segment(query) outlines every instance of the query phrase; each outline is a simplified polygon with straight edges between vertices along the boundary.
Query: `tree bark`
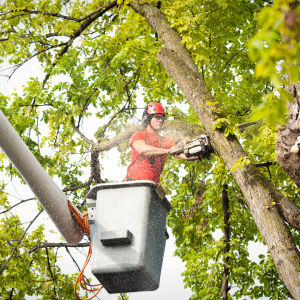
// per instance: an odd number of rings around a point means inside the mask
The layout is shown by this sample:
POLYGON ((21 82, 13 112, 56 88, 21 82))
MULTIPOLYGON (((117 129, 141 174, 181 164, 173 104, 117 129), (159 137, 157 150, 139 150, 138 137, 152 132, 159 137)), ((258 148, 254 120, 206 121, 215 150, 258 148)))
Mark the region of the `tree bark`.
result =
MULTIPOLYGON (((223 184, 222 196, 222 200, 224 219, 224 237, 225 247, 223 251, 225 255, 227 253, 230 251, 230 224, 229 220, 230 216, 229 209, 229 200, 227 192, 227 186, 223 184)), ((221 289, 221 293, 223 300, 228 300, 228 294, 227 296, 228 290, 228 282, 229 270, 228 266, 229 260, 229 256, 225 257, 223 266, 224 270, 222 284, 221 289)))
MULTIPOLYGON (((230 171, 233 165, 240 159, 248 156, 234 135, 225 136, 223 130, 213 130, 213 125, 219 116, 211 110, 211 106, 206 102, 215 102, 213 98, 189 53, 181 43, 180 37, 171 27, 169 22, 163 13, 151 4, 130 2, 131 8, 140 14, 145 17, 146 21, 154 28, 166 47, 161 49, 157 54, 157 59, 178 85, 187 98, 197 114, 210 138, 214 148, 222 158, 230 171)), ((287 202, 292 208, 292 203, 279 192, 257 169, 254 164, 250 163, 249 165, 244 165, 242 169, 237 168, 231 173, 242 190, 255 222, 263 237, 269 249, 281 279, 291 294, 295 299, 300 299, 300 256, 290 233, 281 214, 283 215, 285 219, 299 227, 299 221, 298 216, 295 216, 296 220, 289 215, 290 211, 283 211, 283 207, 287 202)))
MULTIPOLYGON (((290 152, 293 145, 295 145, 298 136, 300 136, 300 80, 295 84, 291 82, 288 74, 287 73, 286 80, 291 83, 286 87, 287 92, 292 96, 293 102, 286 102, 289 113, 288 118, 289 118, 288 122, 285 126, 278 129, 276 148, 277 160, 281 166, 291 178, 300 189, 300 170, 299 166, 300 160, 299 152, 297 153, 292 153, 290 152)), ((296 13, 294 11, 299 4, 297 0, 296 2, 292 3, 288 3, 291 10, 285 16, 292 16, 296 13)), ((286 35, 282 34, 281 37, 282 41, 286 43, 291 43, 290 38, 286 35)), ((285 26, 289 29, 288 21, 286 18, 285 22, 285 26)))
POLYGON ((295 83, 297 84, 290 83, 286 90, 293 96, 293 102, 287 101, 287 105, 289 112, 289 120, 284 128, 279 128, 278 132, 276 148, 277 154, 277 159, 280 165, 286 172, 300 189, 300 158, 299 153, 291 153, 290 151, 292 146, 295 145, 298 136, 300 136, 300 82, 295 83))

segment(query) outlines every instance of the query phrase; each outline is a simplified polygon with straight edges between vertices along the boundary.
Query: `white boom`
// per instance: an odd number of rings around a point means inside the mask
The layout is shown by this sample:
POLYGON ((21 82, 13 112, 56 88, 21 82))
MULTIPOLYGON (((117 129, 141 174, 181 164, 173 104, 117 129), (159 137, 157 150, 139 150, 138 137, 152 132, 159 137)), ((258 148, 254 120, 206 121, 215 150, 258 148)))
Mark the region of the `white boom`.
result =
POLYGON ((61 234, 68 243, 73 244, 80 242, 83 236, 83 233, 74 217, 72 215, 68 207, 68 199, 62 191, 56 184, 39 163, 1 111, 0 109, 0 147, 27 183, 61 234))

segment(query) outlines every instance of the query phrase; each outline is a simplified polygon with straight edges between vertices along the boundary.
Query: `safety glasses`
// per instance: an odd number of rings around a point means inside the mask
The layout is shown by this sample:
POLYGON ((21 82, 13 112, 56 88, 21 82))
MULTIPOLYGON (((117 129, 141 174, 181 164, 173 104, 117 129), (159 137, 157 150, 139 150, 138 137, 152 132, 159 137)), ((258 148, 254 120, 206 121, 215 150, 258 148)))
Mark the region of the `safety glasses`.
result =
POLYGON ((154 119, 159 120, 165 121, 164 120, 164 116, 160 116, 154 115, 154 119))

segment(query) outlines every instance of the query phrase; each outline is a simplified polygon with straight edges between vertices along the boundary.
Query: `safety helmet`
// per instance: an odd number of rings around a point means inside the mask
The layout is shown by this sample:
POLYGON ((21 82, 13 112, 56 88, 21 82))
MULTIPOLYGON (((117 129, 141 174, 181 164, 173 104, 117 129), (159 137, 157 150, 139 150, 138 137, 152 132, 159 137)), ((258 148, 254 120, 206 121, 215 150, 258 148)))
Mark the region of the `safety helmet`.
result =
POLYGON ((152 118, 155 114, 163 114, 165 117, 165 112, 163 107, 160 103, 152 102, 153 103, 149 103, 145 108, 143 112, 142 119, 142 125, 146 127, 150 122, 152 118))

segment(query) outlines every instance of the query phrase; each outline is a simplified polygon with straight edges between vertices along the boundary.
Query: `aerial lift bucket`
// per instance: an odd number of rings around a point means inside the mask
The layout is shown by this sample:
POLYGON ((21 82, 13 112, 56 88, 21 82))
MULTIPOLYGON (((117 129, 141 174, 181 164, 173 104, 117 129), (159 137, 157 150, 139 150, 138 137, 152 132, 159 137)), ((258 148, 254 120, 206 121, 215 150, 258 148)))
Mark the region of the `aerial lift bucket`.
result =
POLYGON ((165 229, 167 212, 171 210, 171 206, 165 196, 165 193, 162 187, 151 181, 145 180, 141 181, 133 181, 118 183, 101 184, 93 187, 87 196, 87 201, 92 247, 93 251, 91 263, 92 274, 97 278, 109 293, 124 293, 131 292, 152 291, 156 290, 159 286, 160 277, 167 233, 165 229))

